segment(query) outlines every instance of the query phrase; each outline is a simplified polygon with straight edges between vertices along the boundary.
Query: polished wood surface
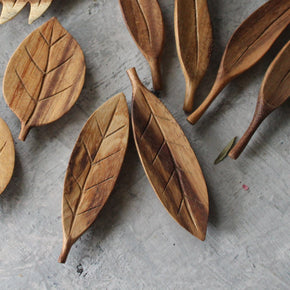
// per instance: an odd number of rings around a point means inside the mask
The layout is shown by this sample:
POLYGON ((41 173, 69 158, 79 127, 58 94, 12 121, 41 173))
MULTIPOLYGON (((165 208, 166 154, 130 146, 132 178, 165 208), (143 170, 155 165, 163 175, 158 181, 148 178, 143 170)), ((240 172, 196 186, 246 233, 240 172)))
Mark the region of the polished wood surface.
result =
POLYGON ((94 221, 105 204, 111 193, 117 180, 124 158, 128 142, 129 132, 129 114, 126 99, 123 94, 118 94, 110 99, 93 113, 83 128, 77 141, 70 159, 65 180, 62 210, 63 232, 63 247, 62 252, 59 258, 59 262, 64 263, 72 246, 75 242, 90 226, 94 221))
POLYGON ((188 141, 181 128, 167 109, 156 97, 143 86, 138 77, 134 68, 127 71, 132 84, 133 90, 132 113, 132 121, 134 137, 139 156, 147 176, 151 184, 160 200, 171 215, 180 225, 201 240, 204 240, 206 235, 209 207, 207 187, 198 161, 188 141))
POLYGON ((281 1, 277 0, 271 0, 267 2, 252 14, 240 25, 231 38, 225 50, 215 82, 210 93, 201 105, 187 119, 190 123, 195 124, 200 118, 217 96, 229 82, 247 70, 259 61, 267 52, 275 41, 290 23, 290 0, 285 0, 281 1))
POLYGON ((83 53, 78 43, 61 25, 56 18, 52 18, 33 32, 22 42, 13 55, 9 62, 4 76, 3 89, 4 98, 11 109, 17 116, 21 122, 21 130, 19 139, 24 141, 31 127, 44 125, 52 122, 58 119, 72 108, 79 96, 84 83, 85 73, 85 62, 83 53))
POLYGON ((209 11, 208 9, 207 0, 175 0, 175 14, 174 18, 175 28, 175 35, 177 51, 180 63, 184 74, 186 86, 186 90, 183 110, 190 113, 193 109, 195 92, 206 72, 210 60, 212 45, 212 29, 209 11))

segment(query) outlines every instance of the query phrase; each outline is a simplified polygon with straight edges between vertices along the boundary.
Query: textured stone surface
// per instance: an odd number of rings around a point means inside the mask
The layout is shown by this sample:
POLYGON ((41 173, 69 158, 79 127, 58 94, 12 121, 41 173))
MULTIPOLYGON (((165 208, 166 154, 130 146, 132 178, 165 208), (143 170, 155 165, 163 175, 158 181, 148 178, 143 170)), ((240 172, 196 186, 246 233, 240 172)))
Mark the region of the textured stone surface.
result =
MULTIPOLYGON (((289 36, 289 29, 260 63, 227 87, 196 126, 187 123, 182 109, 184 93, 184 81, 176 54, 173 32, 173 18, 174 0, 160 0, 166 27, 166 43, 163 68, 165 88, 161 95, 162 100, 180 123, 196 152, 208 184, 210 199, 210 218, 206 242, 200 242, 176 224, 160 203, 145 176, 131 138, 128 153, 117 186, 99 218, 88 232, 73 247, 66 265, 57 264, 57 259, 62 246, 61 203, 64 175, 72 148, 83 125, 91 113, 109 97, 123 90, 131 104, 131 88, 125 70, 135 65, 142 81, 151 88, 151 80, 149 67, 132 40, 124 24, 117 0, 55 0, 47 13, 32 25, 27 25, 27 8, 13 20, 0 27, 0 80, 1 84, 8 60, 25 36, 51 17, 56 16, 67 30, 77 39, 84 51, 87 64, 87 73, 85 86, 79 100, 72 110, 60 120, 50 125, 32 130, 25 144, 17 140, 21 124, 0 97, 0 115, 8 124, 16 141, 16 167, 14 176, 8 188, 0 198, 0 289, 7 289, 289 289, 290 280, 289 199, 290 177, 290 137, 289 120, 290 106, 289 101, 266 120, 238 161, 227 159, 215 167, 212 162, 232 137, 241 136, 251 120, 262 78, 268 65, 289 36), (249 187, 248 192, 242 188, 244 184, 249 187)), ((209 71, 198 92, 196 103, 200 103, 208 92, 213 82, 223 50, 229 37, 244 18, 266 1, 262 0, 208 0, 214 28, 214 49, 209 71)))

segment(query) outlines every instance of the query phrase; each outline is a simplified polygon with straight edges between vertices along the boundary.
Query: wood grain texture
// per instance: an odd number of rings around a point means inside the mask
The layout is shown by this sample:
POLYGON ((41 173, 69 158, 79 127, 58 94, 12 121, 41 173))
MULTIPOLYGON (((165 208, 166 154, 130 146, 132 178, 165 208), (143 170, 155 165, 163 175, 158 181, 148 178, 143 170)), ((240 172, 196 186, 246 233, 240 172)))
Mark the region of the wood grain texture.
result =
POLYGON ((197 159, 185 135, 171 114, 159 100, 143 86, 138 77, 135 69, 129 69, 128 74, 132 83, 133 91, 132 114, 132 120, 134 137, 139 156, 148 178, 156 193, 160 200, 175 220, 184 228, 201 240, 205 240, 207 226, 209 207, 207 188, 202 172, 197 159))
POLYGON ((227 46, 223 55, 217 77, 211 91, 199 108, 190 115, 187 120, 193 124, 197 122, 213 101, 226 85, 232 80, 247 70, 259 61, 266 53, 279 36, 290 23, 290 0, 285 0, 281 1, 277 0, 271 0, 267 2, 252 14, 240 25, 231 38, 227 46))
POLYGON ((232 159, 237 159, 240 155, 263 120, 272 112, 279 107, 290 98, 290 40, 288 42, 272 62, 267 71, 261 87, 253 119, 249 127, 243 136, 237 144, 231 151, 229 155, 232 159))
POLYGON ((131 34, 135 42, 142 53, 149 63, 151 70, 154 90, 160 90, 162 87, 160 60, 164 44, 164 24, 161 10, 157 0, 119 0, 121 8, 127 27, 131 34))
POLYGON ((10 131, 7 125, 4 120, 0 118, 0 193, 1 195, 9 183, 13 174, 14 169, 15 157, 15 152, 13 139, 10 131))
POLYGON ((175 28, 175 35, 177 51, 180 63, 185 77, 186 89, 184 105, 183 110, 190 113, 193 110, 194 98, 195 93, 198 86, 205 74, 210 60, 212 44, 213 40, 212 35, 212 29, 209 11, 208 9, 207 0, 175 0, 175 14, 174 18, 175 28))
POLYGON ((29 35, 21 44, 13 55, 9 62, 4 76, 3 89, 4 98, 11 109, 17 116, 21 122, 21 130, 19 139, 24 141, 31 127, 44 125, 52 122, 58 119, 66 113, 75 103, 79 96, 83 86, 85 77, 85 62, 83 53, 78 43, 60 24, 56 18, 52 18, 29 35))
POLYGON ((3 6, 0 18, 0 24, 2 24, 10 20, 16 16, 24 7, 27 3, 30 3, 31 7, 28 23, 30 24, 40 17, 48 8, 52 2, 54 0, 0 0, 0 1, 3 5, 3 6))
POLYGON ((123 94, 119 94, 109 100, 93 113, 82 130, 72 153, 65 180, 62 209, 63 231, 63 249, 58 262, 65 263, 66 259, 71 247, 75 242, 90 226, 94 221, 105 204, 111 193, 117 180, 124 158, 128 142, 129 132, 129 117, 126 99, 123 94))

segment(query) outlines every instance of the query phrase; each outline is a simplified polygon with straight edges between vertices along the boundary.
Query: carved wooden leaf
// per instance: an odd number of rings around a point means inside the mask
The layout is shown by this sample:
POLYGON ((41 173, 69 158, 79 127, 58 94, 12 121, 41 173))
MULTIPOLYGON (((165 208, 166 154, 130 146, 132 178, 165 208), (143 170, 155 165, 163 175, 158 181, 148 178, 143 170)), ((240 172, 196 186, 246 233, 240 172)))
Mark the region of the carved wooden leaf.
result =
POLYGON ((184 110, 189 113, 193 108, 194 96, 195 92, 199 84, 206 72, 210 59, 212 43, 212 29, 210 17, 208 9, 207 0, 175 0, 175 33, 177 50, 179 58, 184 74, 186 82, 186 92, 184 106, 184 110))
POLYGON ((64 263, 72 245, 89 227, 94 221, 105 204, 113 189, 120 171, 124 158, 127 146, 129 133, 129 119, 128 108, 124 94, 119 94, 109 100, 98 109, 90 118, 85 125, 78 139, 71 156, 65 180, 62 211, 64 239, 63 248, 59 261, 64 263))
POLYGON ((0 24, 2 24, 10 20, 16 16, 24 7, 27 3, 30 3, 31 7, 29 18, 29 24, 30 24, 37 19, 47 10, 50 5, 52 1, 53 0, 0 0, 0 1, 3 5, 2 11, 0 19, 0 24))
POLYGON ((84 83, 85 73, 85 62, 83 53, 78 43, 60 24, 56 18, 52 18, 29 35, 20 45, 12 57, 5 72, 3 89, 4 97, 8 105, 21 121, 21 132, 19 138, 24 141, 31 127, 44 125, 52 122, 58 119, 68 111, 75 103, 79 96, 84 83))
POLYGON ((201 240, 205 239, 208 218, 209 206, 207 188, 202 172, 197 159, 185 135, 171 114, 159 100, 142 85, 136 73, 135 69, 130 69, 128 73, 132 83, 133 87, 132 118, 133 130, 136 146, 142 163, 148 178, 160 200, 175 220, 186 229, 201 240))
POLYGON ((162 85, 161 84, 160 59, 164 44, 164 24, 161 10, 157 0, 119 0, 119 1, 127 27, 137 45, 149 63, 151 69, 153 84, 155 90, 160 90, 162 85))
POLYGON ((0 118, 0 195, 4 191, 11 179, 14 170, 15 156, 15 152, 13 139, 10 131, 4 120, 0 118))

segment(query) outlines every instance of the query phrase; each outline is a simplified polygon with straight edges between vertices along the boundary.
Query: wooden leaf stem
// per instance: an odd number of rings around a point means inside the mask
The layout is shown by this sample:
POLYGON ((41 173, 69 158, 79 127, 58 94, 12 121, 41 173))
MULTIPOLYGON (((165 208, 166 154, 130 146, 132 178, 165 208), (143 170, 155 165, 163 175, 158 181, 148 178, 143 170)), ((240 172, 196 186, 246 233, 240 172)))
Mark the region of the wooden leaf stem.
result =
POLYGON ((266 53, 279 36, 290 23, 290 0, 285 0, 281 1, 277 0, 270 0, 263 5, 250 16, 240 25, 231 38, 227 46, 222 59, 216 80, 211 91, 203 103, 187 119, 190 123, 195 124, 207 109, 216 97, 229 82, 247 70, 259 61, 266 53))
POLYGON ((212 44, 212 29, 210 17, 207 4, 207 0, 175 0, 175 34, 177 51, 180 63, 185 76, 186 90, 183 110, 190 113, 193 109, 194 97, 197 87, 204 76, 208 66, 210 59, 212 44))
POLYGON ((288 42, 274 60, 271 64, 267 71, 261 87, 254 116, 252 121, 248 129, 240 140, 237 144, 231 151, 229 155, 232 159, 237 159, 244 149, 250 140, 256 130, 264 119, 273 111, 282 105, 286 101, 289 99, 290 95, 290 40, 288 42))
POLYGON ((30 3, 31 7, 29 18, 29 24, 30 24, 37 19, 47 10, 50 5, 52 1, 53 0, 0 0, 0 3, 2 3, 3 7, 0 19, 0 24, 2 24, 10 20, 16 16, 24 7, 27 3, 30 3))
POLYGON ((209 207, 207 188, 202 172, 197 159, 188 141, 183 132, 171 114, 159 100, 143 86, 138 77, 134 67, 127 72, 132 83, 133 91, 132 114, 132 120, 134 137, 139 156, 147 176, 160 200, 175 220, 184 228, 201 240, 205 240, 207 226, 209 207))
POLYGON ((60 24, 56 18, 52 18, 29 35, 20 45, 10 60, 5 73, 4 79, 3 90, 4 98, 11 109, 17 116, 21 122, 21 131, 19 139, 24 141, 31 127, 44 125, 52 122, 58 119, 66 113, 75 103, 79 96, 84 83, 85 73, 85 62, 83 53, 78 43, 60 24))
POLYGON ((66 174, 63 197, 62 213, 63 227, 63 247, 62 252, 59 258, 59 263, 65 263, 67 257, 72 246, 75 242, 90 226, 94 221, 105 204, 113 189, 120 171, 124 158, 127 146, 129 133, 129 119, 128 108, 124 94, 119 94, 109 100, 98 109, 92 115, 87 122, 81 132, 73 151, 66 174))
POLYGON ((13 174, 14 169, 15 157, 15 152, 13 139, 10 131, 4 120, 0 118, 0 195, 4 191, 10 181, 13 174))
POLYGON ((151 70, 154 90, 160 90, 162 87, 160 60, 164 44, 164 24, 161 10, 157 0, 119 0, 121 8, 127 27, 131 34, 135 42, 142 53, 149 63, 151 70))

